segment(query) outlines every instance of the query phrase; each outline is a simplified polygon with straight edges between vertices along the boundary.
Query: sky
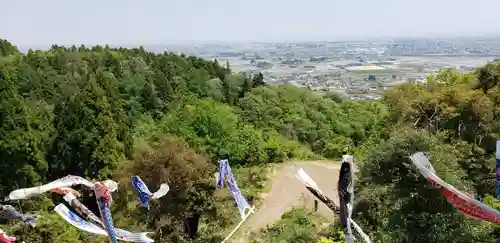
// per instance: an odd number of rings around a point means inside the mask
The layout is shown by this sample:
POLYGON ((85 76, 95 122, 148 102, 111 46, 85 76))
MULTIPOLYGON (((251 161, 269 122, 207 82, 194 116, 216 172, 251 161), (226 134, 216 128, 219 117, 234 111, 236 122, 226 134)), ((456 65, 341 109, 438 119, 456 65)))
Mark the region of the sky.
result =
POLYGON ((462 36, 500 34, 500 0, 328 0, 166 0, 1 0, 0 13, 0 37, 8 40, 17 45, 84 44, 165 44, 191 42, 211 42, 215 41, 234 42, 259 41, 300 41, 357 39, 387 37, 462 36))

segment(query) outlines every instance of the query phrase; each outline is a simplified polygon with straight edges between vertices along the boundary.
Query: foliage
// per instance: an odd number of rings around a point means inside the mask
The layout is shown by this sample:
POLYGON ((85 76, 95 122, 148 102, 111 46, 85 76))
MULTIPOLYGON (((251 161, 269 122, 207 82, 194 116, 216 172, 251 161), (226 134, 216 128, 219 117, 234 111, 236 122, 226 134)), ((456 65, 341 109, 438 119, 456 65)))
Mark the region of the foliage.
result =
POLYGON ((321 219, 312 213, 302 208, 297 208, 283 214, 281 220, 261 231, 260 234, 251 236, 250 241, 251 243, 270 242, 282 243, 289 242, 308 243, 315 242, 317 230, 321 219))
POLYGON ((289 85, 281 86, 262 86, 251 90, 250 94, 240 100, 238 105, 241 109, 241 115, 247 121, 261 127, 272 127, 287 137, 309 145, 315 151, 329 157, 338 157, 348 149, 363 142, 366 137, 370 136, 387 114, 385 106, 375 102, 344 102, 339 104, 332 100, 313 93, 308 90, 299 88, 289 85))
POLYGON ((227 105, 218 103, 212 100, 198 100, 185 103, 181 106, 172 107, 169 113, 156 123, 156 129, 160 129, 157 134, 152 132, 145 135, 144 139, 156 141, 155 136, 166 133, 173 134, 184 138, 201 152, 208 154, 214 160, 223 157, 227 158, 234 164, 260 164, 268 162, 278 162, 288 158, 310 158, 314 156, 306 147, 294 141, 285 138, 272 130, 263 131, 250 124, 244 123, 234 112, 234 108, 227 105), (148 134, 154 136, 148 138, 148 134))
MULTIPOLYGON (((458 165, 456 152, 451 148, 440 145, 439 139, 428 135, 425 131, 411 130, 396 130, 387 141, 382 143, 370 153, 366 155, 365 164, 360 173, 359 194, 359 201, 356 208, 362 215, 365 225, 369 226, 371 232, 391 233, 393 241, 404 242, 414 242, 422 240, 428 242, 442 242, 447 235, 440 233, 446 231, 458 236, 456 242, 476 242, 470 228, 461 222, 470 221, 469 224, 473 224, 473 220, 468 220, 459 213, 442 197, 438 191, 431 187, 413 166, 408 156, 417 151, 428 151, 431 160, 440 177, 444 180, 460 188, 461 179, 465 174, 458 165)), ((376 233, 373 238, 383 240, 376 233)))
POLYGON ((4 39, 0 39, 0 56, 7 56, 12 55, 18 53, 19 53, 19 51, 17 47, 11 44, 11 43, 4 39))
MULTIPOLYGON (((141 47, 130 49, 105 46, 53 46, 48 50, 30 50, 24 54, 6 40, 0 40, 0 191, 4 196, 13 189, 41 184, 68 174, 80 175, 92 179, 113 178, 121 183, 113 208, 117 226, 136 231, 154 231, 156 239, 163 242, 220 242, 224 235, 235 223, 236 208, 228 190, 215 190, 213 174, 217 160, 223 158, 229 159, 243 192, 253 204, 258 203, 258 194, 265 189, 266 169, 270 163, 296 159, 338 158, 346 152, 356 154, 359 170, 357 188, 356 219, 376 242, 494 242, 500 240, 500 227, 467 218, 450 206, 436 190, 426 183, 409 161, 408 156, 415 151, 426 151, 438 173, 445 181, 498 209, 499 202, 495 197, 495 141, 500 138, 500 63, 490 63, 466 75, 450 69, 429 76, 427 84, 402 84, 389 89, 381 101, 348 101, 331 92, 323 95, 289 85, 267 85, 262 74, 233 73, 229 66, 191 56, 148 52, 141 47), (172 186, 169 194, 157 202, 152 202, 151 213, 136 207, 137 199, 130 189, 131 174, 139 174, 152 189, 163 180, 172 186)), ((41 213, 40 226, 31 231, 18 223, 3 224, 3 229, 30 242, 101 242, 102 238, 82 233, 52 213, 53 205, 61 199, 41 197, 16 205, 20 210, 41 213)), ((323 229, 312 214, 301 208, 283 216, 282 220, 255 237, 260 242, 338 242, 343 240, 338 228, 323 229)))
MULTIPOLYGON (((152 202, 150 211, 147 215, 143 210, 135 210, 135 214, 130 215, 130 203, 136 203, 136 195, 131 194, 133 190, 122 190, 117 200, 117 208, 124 208, 120 212, 126 213, 129 219, 141 219, 150 228, 156 228, 156 240, 163 241, 168 240, 178 242, 184 237, 177 235, 175 227, 179 225, 191 225, 190 220, 198 221, 200 216, 214 211, 213 201, 213 192, 215 188, 212 176, 216 168, 206 160, 203 156, 199 155, 179 138, 167 138, 162 139, 156 148, 146 145, 138 146, 132 161, 122 162, 116 178, 119 178, 119 183, 123 185, 131 185, 131 175, 138 175, 149 185, 153 185, 159 182, 166 182, 170 187, 170 192, 159 200, 152 202)), ((193 229, 186 233, 192 238, 197 235, 197 230, 193 229)))
MULTIPOLYGON (((39 210, 32 212, 28 212, 38 215, 40 218, 37 223, 37 227, 32 229, 26 227, 23 222, 17 221, 5 222, 8 224, 0 226, 8 235, 20 237, 18 241, 50 243, 53 242, 63 242, 76 243, 84 241, 85 242, 98 242, 95 235, 88 234, 79 230, 60 218, 57 214, 53 213, 51 209, 56 205, 46 197, 40 197, 27 202, 23 205, 25 209, 29 210, 37 207, 39 210)), ((14 204, 14 206, 18 206, 19 204, 14 204)))
POLYGON ((357 217, 372 234, 373 239, 385 242, 491 242, 498 241, 498 231, 500 227, 474 220, 464 216, 451 206, 415 169, 408 157, 412 153, 419 151, 427 152, 434 167, 441 178, 459 189, 477 197, 496 207, 497 202, 488 195, 494 193, 495 142, 499 137, 499 100, 494 90, 498 90, 495 75, 494 64, 489 64, 476 74, 460 74, 452 70, 446 70, 436 75, 429 76, 427 84, 404 84, 393 88, 386 93, 383 100, 390 110, 390 119, 386 127, 360 147, 363 163, 359 175, 357 211, 357 217), (484 82, 492 82, 485 91, 484 82))

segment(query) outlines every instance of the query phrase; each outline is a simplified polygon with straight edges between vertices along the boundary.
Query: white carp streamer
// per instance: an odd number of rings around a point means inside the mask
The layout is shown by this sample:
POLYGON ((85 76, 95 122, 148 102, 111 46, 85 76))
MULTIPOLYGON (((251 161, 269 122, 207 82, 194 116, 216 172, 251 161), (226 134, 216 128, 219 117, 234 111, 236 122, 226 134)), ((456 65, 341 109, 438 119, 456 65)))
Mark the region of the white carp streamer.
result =
MULTIPOLYGON (((108 237, 106 230, 102 228, 95 224, 88 222, 81 218, 76 214, 69 210, 65 205, 61 203, 54 208, 54 211, 60 215, 64 219, 69 223, 75 227, 81 230, 91 233, 108 237)), ((124 241, 133 242, 155 242, 151 239, 146 235, 153 232, 148 232, 134 233, 124 230, 120 229, 116 229, 117 233, 117 238, 124 241)))
POLYGON ((466 216, 479 220, 491 222, 496 224, 500 224, 500 213, 487 205, 460 191, 445 182, 439 177, 437 175, 435 170, 426 156, 421 151, 410 156, 410 158, 423 176, 431 183, 440 189, 442 194, 447 200, 451 204, 458 210, 466 216))
POLYGON ((323 194, 324 194, 319 188, 316 183, 303 169, 304 168, 300 168, 295 175, 298 180, 302 182, 301 183, 308 187, 310 187, 314 189, 323 194))
POLYGON ((364 232, 358 224, 350 218, 351 219, 349 219, 351 223, 354 227, 356 231, 357 231, 359 235, 360 234, 362 238, 365 243, 372 243, 372 242, 368 235, 364 233, 364 232))
POLYGON ((72 188, 68 187, 63 187, 59 188, 51 189, 50 192, 59 194, 60 195, 64 196, 68 194, 71 194, 75 196, 76 197, 80 197, 81 195, 80 193, 72 188))
MULTIPOLYGON (((24 199, 39 195, 57 188, 68 187, 79 185, 84 185, 89 188, 94 189, 94 183, 79 176, 69 175, 59 179, 46 184, 40 186, 20 189, 15 190, 10 193, 6 200, 15 200, 24 199)), ((107 180, 103 182, 109 189, 111 191, 115 191, 119 185, 115 181, 107 180)))
MULTIPOLYGON (((62 198, 69 203, 73 209, 81 217, 88 222, 96 225, 105 230, 105 226, 99 217, 97 216, 77 199, 76 196, 70 192, 62 198)), ((123 229, 115 228, 116 232, 117 238, 125 241, 138 242, 154 242, 146 236, 148 234, 154 232, 150 232, 132 233, 123 229)))

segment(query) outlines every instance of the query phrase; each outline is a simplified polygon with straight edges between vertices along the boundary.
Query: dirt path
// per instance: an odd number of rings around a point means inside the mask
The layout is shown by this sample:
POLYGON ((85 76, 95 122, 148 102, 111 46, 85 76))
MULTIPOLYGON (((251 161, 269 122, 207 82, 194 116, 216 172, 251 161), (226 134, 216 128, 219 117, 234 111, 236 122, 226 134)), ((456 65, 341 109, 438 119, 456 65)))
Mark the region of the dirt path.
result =
MULTIPOLYGON (((256 205, 255 211, 239 230, 240 237, 234 237, 233 243, 241 242, 252 231, 257 231, 262 228, 279 220, 282 214, 292 209, 292 207, 303 206, 313 209, 315 197, 296 179, 295 174, 301 167, 313 179, 326 195, 330 197, 338 204, 338 197, 336 187, 340 163, 325 162, 319 161, 304 161, 302 162, 291 162, 278 165, 274 168, 270 176, 270 181, 271 185, 268 193, 261 196, 260 203, 256 205)), ((334 215, 327 207, 318 201, 318 212, 327 218, 332 218, 334 215)))

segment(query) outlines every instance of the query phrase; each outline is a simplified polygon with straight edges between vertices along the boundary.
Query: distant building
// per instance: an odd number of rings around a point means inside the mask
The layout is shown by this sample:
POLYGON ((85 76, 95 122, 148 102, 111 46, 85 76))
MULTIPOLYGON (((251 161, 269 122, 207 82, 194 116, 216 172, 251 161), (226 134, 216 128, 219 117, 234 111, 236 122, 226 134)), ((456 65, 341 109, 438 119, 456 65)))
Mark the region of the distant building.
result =
POLYGON ((314 57, 310 57, 309 61, 312 62, 323 62, 328 60, 328 57, 320 56, 312 56, 314 57))
POLYGON ((349 63, 345 66, 350 67, 362 66, 365 64, 361 63, 349 63))
POLYGON ((409 79, 408 77, 408 82, 411 83, 419 84, 420 82, 420 84, 425 83, 427 83, 427 80, 423 78, 410 77, 409 79))

